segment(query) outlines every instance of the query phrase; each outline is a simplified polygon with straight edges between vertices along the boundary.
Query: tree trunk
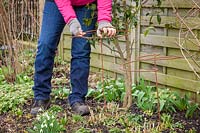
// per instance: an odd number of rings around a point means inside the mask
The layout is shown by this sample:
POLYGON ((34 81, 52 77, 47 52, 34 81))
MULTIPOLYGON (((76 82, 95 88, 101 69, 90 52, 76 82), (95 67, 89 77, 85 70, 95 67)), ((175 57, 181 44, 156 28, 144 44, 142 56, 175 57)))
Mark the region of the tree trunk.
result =
MULTIPOLYGON (((2 45, 5 41, 4 33, 3 30, 4 32, 3 23, 1 22, 6 22, 7 18, 6 20, 6 16, 3 5, 3 0, 0 0, 0 45, 2 45)), ((7 25, 5 27, 7 28, 7 25)), ((9 29, 6 29, 6 31, 7 30, 9 29)))
POLYGON ((131 66, 131 54, 132 52, 131 45, 128 33, 129 33, 128 30, 128 26, 127 24, 129 23, 126 23, 125 27, 126 31, 125 32, 126 48, 127 57, 126 61, 124 65, 124 70, 126 71, 125 74, 125 82, 126 94, 124 98, 123 107, 128 109, 129 108, 131 107, 132 103, 132 73, 131 69, 132 71, 131 66))

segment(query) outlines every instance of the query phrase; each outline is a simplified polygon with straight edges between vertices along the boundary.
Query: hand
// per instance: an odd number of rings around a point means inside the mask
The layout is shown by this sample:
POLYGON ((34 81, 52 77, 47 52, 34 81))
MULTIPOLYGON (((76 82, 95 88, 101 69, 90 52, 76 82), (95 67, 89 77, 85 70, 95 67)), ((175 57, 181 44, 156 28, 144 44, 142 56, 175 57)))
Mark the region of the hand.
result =
POLYGON ((116 29, 112 26, 110 22, 105 21, 101 21, 100 23, 99 21, 99 25, 97 31, 97 36, 101 38, 102 38, 103 34, 106 36, 111 37, 115 36, 116 34, 116 29))
POLYGON ((69 24, 70 31, 73 35, 78 36, 82 36, 86 34, 82 31, 81 26, 78 20, 75 18, 76 19, 72 19, 69 24))

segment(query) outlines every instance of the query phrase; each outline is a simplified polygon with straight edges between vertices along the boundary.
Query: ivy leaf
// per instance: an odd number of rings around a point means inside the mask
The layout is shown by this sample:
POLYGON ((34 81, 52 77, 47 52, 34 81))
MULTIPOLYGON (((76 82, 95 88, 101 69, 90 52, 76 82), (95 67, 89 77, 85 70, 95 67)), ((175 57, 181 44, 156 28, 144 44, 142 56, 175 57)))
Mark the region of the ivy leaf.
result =
POLYGON ((150 15, 149 11, 147 14, 146 12, 146 16, 149 16, 150 15))
POLYGON ((149 34, 150 30, 154 30, 155 32, 155 28, 153 27, 149 27, 145 29, 147 30, 144 31, 144 35, 145 37, 149 34))
POLYGON ((91 10, 95 11, 97 9, 96 4, 92 4, 91 6, 91 10))
POLYGON ((160 26, 161 22, 161 17, 158 13, 157 16, 157 21, 159 24, 160 26))
POLYGON ((161 6, 162 2, 161 0, 157 0, 157 5, 160 6, 161 6))

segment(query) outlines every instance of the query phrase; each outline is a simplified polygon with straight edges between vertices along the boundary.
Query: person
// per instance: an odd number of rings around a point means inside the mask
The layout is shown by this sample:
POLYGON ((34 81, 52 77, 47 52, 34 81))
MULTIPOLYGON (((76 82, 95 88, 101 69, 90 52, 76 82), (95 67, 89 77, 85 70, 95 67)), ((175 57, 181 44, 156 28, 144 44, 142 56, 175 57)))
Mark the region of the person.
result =
POLYGON ((31 108, 31 114, 36 115, 41 109, 46 110, 50 105, 51 81, 55 55, 62 31, 67 24, 73 36, 79 36, 77 37, 72 37, 72 47, 71 51, 72 59, 71 57, 70 79, 72 91, 68 98, 72 111, 80 115, 89 115, 89 109, 85 102, 85 97, 88 91, 88 80, 90 64, 90 54, 91 50, 89 42, 87 39, 81 38, 81 36, 86 36, 90 38, 91 34, 86 34, 86 31, 94 30, 96 22, 98 22, 97 35, 101 38, 103 34, 109 37, 115 36, 116 32, 115 28, 111 24, 112 0, 46 0, 44 5, 43 16, 41 31, 40 36, 38 41, 37 52, 35 62, 34 85, 32 88, 34 93, 34 102, 31 108), (91 17, 94 11, 88 8, 91 4, 97 4, 97 17, 91 17), (84 18, 89 18, 92 20, 90 25, 86 25, 84 22, 84 18))

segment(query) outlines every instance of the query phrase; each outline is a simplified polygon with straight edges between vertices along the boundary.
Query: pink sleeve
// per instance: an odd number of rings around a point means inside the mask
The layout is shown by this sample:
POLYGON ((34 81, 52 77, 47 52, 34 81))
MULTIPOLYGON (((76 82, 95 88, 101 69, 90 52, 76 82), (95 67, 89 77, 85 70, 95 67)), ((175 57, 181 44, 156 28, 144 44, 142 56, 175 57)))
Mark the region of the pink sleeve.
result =
POLYGON ((112 6, 112 0, 97 0, 98 5, 97 9, 98 7, 98 22, 101 21, 106 21, 111 22, 111 18, 112 6))
POLYGON ((59 10, 64 18, 65 22, 68 24, 69 23, 71 19, 76 18, 76 15, 74 10, 71 4, 71 1, 69 0, 55 0, 56 5, 57 5, 59 10))

